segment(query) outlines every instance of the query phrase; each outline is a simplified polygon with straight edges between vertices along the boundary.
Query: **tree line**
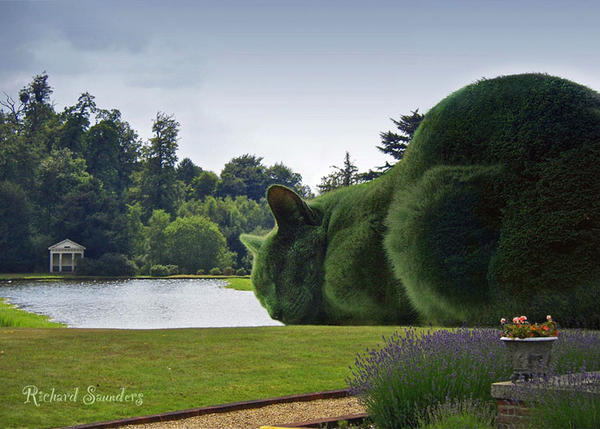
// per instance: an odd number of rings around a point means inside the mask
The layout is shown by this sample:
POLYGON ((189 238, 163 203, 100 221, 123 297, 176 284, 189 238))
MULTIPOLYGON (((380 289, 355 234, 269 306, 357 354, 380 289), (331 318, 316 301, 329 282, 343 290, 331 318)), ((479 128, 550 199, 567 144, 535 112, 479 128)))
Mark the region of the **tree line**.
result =
MULTIPOLYGON (((264 198, 266 187, 276 183, 288 186, 307 199, 314 197, 309 186, 303 184, 301 175, 282 163, 266 166, 260 156, 246 154, 230 159, 219 174, 196 165, 188 157, 179 161, 177 154, 180 125, 173 115, 158 111, 152 122, 152 138, 144 142, 117 109, 104 109, 96 105, 94 96, 85 91, 73 105, 57 111, 52 101, 53 90, 45 72, 35 76, 14 98, 6 93, 0 103, 0 272, 46 270, 49 246, 67 237, 87 247, 80 269, 90 274, 131 274, 247 272, 251 267, 251 257, 238 239, 241 233, 264 234, 273 227, 273 219, 264 198)), ((375 178, 390 168, 390 164, 360 174, 347 153, 342 167, 332 166, 333 170, 317 187, 321 193, 375 178)), ((382 144, 378 149, 399 160, 422 117, 417 110, 395 122, 401 133, 381 132, 382 144)))
POLYGON ((0 105, 0 272, 42 270, 47 267, 48 246, 67 237, 86 246, 86 259, 81 268, 93 271, 106 271, 120 265, 126 270, 148 273, 153 265, 177 266, 177 271, 188 273, 215 270, 248 270, 252 262, 237 237, 243 232, 263 233, 273 228, 273 220, 264 199, 266 187, 274 183, 286 184, 308 199, 312 196, 310 188, 302 183, 302 176, 280 162, 266 167, 258 156, 247 154, 234 158, 226 164, 220 174, 201 168, 187 158, 179 161, 177 155, 180 125, 172 115, 158 111, 152 125, 152 137, 145 143, 117 109, 100 109, 91 93, 83 93, 74 105, 57 112, 51 98, 53 92, 46 73, 39 74, 14 97, 6 94, 0 105))

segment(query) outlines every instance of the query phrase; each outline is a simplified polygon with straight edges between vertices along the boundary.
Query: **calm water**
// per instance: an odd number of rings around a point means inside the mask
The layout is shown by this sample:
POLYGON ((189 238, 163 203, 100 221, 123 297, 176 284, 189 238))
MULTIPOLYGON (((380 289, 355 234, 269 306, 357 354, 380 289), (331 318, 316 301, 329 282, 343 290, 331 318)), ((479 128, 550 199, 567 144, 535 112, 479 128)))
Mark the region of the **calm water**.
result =
POLYGON ((26 282, 0 283, 0 297, 8 298, 9 302, 27 311, 48 315, 55 321, 66 323, 68 327, 87 328, 114 328, 137 329, 200 327, 231 327, 281 325, 278 321, 272 320, 252 292, 226 289, 222 280, 186 279, 165 279, 163 280, 131 280, 100 282, 26 282))

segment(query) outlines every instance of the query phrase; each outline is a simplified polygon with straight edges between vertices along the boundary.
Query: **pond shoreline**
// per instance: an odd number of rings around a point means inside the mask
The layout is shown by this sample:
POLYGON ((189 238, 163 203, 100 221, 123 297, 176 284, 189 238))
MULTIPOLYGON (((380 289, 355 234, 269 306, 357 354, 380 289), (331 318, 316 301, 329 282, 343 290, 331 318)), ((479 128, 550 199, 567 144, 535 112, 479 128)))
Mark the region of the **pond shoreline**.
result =
MULTIPOLYGON (((250 279, 244 278, 190 278, 181 278, 94 280, 68 278, 45 280, 36 279, 0 282, 0 296, 12 304, 10 313, 14 314, 24 312, 49 316, 50 320, 65 324, 67 327, 131 329, 145 329, 207 327, 265 326, 282 324, 269 317, 265 308, 260 305, 253 292, 250 279)), ((0 325, 19 326, 7 320, 0 325)))
POLYGON ((242 276, 230 275, 175 275, 160 277, 155 277, 147 275, 133 276, 87 276, 64 273, 66 274, 20 273, 0 273, 0 282, 13 281, 18 281, 25 280, 30 281, 67 280, 117 280, 148 279, 152 280, 163 279, 226 279, 235 278, 250 279, 249 275, 242 276))

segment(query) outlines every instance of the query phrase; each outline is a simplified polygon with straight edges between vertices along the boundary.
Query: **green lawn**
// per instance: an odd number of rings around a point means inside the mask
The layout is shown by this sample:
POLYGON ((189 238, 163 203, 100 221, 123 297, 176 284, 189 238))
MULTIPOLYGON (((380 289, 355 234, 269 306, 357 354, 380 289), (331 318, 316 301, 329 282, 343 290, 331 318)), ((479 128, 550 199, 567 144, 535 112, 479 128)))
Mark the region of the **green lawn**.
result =
POLYGON ((63 274, 41 273, 0 273, 0 281, 9 280, 27 280, 34 279, 32 280, 39 279, 56 279, 69 278, 73 276, 72 274, 63 274))
POLYGON ((49 316, 35 314, 21 310, 6 302, 5 299, 0 297, 0 327, 64 327, 65 325, 55 322, 49 321, 49 316))
POLYGON ((0 404, 0 427, 43 427, 62 426, 177 410, 242 400, 248 400, 346 387, 345 380, 356 353, 381 342, 381 336, 392 334, 396 327, 287 326, 283 327, 157 330, 53 329, 0 328, 0 404), (82 402, 89 386, 94 386, 100 395, 117 395, 123 387, 126 394, 139 393, 143 394, 143 404, 139 406, 129 402, 98 402, 87 405, 82 402), (77 402, 57 402, 57 395, 52 402, 24 403, 27 398, 22 392, 28 386, 34 386, 40 391, 58 394, 71 393, 79 387, 77 402))
POLYGON ((254 291, 253 286, 250 278, 245 278, 240 277, 236 278, 229 278, 225 281, 229 284, 225 287, 229 288, 242 291, 254 291))

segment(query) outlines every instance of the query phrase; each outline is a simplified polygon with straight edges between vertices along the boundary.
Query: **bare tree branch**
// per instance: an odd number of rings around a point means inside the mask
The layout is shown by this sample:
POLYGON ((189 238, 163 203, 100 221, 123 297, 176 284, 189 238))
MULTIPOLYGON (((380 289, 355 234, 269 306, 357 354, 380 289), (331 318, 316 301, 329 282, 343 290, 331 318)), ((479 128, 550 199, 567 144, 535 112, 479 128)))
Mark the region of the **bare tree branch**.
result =
POLYGON ((20 103, 18 107, 17 107, 16 103, 12 97, 3 91, 4 97, 5 95, 5 100, 0 100, 0 105, 8 109, 14 120, 17 124, 19 122, 20 116, 24 108, 24 104, 20 103))

